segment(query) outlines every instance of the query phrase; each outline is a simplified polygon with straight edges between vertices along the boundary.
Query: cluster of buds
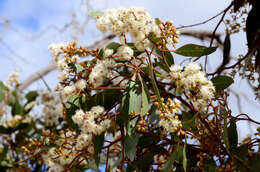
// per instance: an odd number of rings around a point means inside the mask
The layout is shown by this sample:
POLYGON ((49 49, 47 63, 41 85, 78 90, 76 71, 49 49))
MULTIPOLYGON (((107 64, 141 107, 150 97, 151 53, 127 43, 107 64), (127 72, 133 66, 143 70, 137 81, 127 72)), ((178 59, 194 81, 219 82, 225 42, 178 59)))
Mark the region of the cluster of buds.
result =
POLYGON ((143 120, 139 120, 141 121, 138 121, 137 127, 136 125, 138 131, 145 131, 146 129, 144 128, 148 126, 148 125, 147 121, 143 120))
POLYGON ((160 119, 159 126, 162 127, 165 134, 173 133, 177 131, 181 128, 182 128, 182 124, 180 120, 178 119, 177 112, 180 108, 180 103, 176 98, 173 102, 170 98, 168 98, 166 103, 163 103, 165 99, 161 98, 161 104, 158 102, 153 103, 157 106, 159 111, 160 111, 160 116, 159 114, 160 119))
POLYGON ((176 28, 173 24, 173 22, 169 21, 166 22, 160 21, 159 27, 161 31, 160 40, 157 42, 156 43, 157 47, 162 51, 167 51, 168 49, 167 44, 169 44, 176 48, 176 43, 178 43, 179 34, 176 28))

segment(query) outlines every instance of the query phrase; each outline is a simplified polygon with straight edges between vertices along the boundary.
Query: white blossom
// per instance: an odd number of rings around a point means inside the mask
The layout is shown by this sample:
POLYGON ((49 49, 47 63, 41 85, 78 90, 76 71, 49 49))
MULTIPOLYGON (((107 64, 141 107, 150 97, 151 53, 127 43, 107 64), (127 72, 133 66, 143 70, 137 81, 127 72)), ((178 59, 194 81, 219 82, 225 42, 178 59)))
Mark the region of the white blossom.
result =
POLYGON ((57 57, 61 51, 62 49, 66 48, 68 44, 66 43, 53 43, 49 45, 48 48, 49 50, 50 48, 53 57, 57 57))
POLYGON ((120 60, 131 60, 132 57, 134 53, 133 49, 132 49, 128 46, 125 45, 120 47, 117 49, 117 55, 118 55, 120 60))
POLYGON ((109 77, 110 73, 110 69, 115 65, 115 61, 111 59, 107 59, 103 60, 98 60, 96 65, 93 67, 91 72, 89 76, 89 80, 90 84, 92 84, 93 87, 97 87, 103 84, 103 80, 107 77, 109 77))
POLYGON ((105 49, 104 54, 104 58, 108 57, 112 55, 113 55, 114 51, 113 49, 105 49))
POLYGON ((113 34, 120 35, 127 33, 130 33, 131 37, 137 42, 139 42, 135 45, 137 46, 139 50, 144 50, 144 49, 149 46, 147 37, 151 31, 155 33, 155 35, 160 35, 161 31, 158 27, 155 21, 150 15, 144 8, 134 7, 128 9, 126 8, 111 9, 107 9, 102 16, 98 17, 98 19, 96 25, 99 30, 103 32, 107 32, 108 30, 112 31, 113 34))
POLYGON ((83 79, 78 80, 75 84, 76 88, 80 90, 82 90, 86 88, 87 84, 87 82, 83 79))
POLYGON ((65 86, 63 90, 63 94, 62 92, 63 96, 64 98, 65 96, 65 98, 71 95, 75 92, 76 88, 75 85, 70 85, 72 86, 65 86))

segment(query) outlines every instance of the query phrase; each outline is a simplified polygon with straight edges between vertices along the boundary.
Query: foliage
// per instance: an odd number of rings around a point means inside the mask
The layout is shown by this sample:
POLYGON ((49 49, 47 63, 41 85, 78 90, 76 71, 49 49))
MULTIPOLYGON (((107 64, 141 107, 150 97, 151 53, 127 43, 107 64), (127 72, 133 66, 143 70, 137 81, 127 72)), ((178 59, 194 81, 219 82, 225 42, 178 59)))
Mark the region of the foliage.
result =
MULTIPOLYGON (((246 114, 234 115, 227 102, 229 85, 235 84, 232 72, 225 75, 216 73, 210 74, 205 72, 206 66, 202 67, 193 62, 180 66, 176 63, 175 54, 180 55, 183 59, 188 57, 201 58, 209 56, 216 51, 217 47, 197 45, 190 43, 179 48, 175 49, 179 35, 172 22, 164 22, 158 19, 152 19, 144 9, 140 8, 108 10, 104 12, 95 11, 89 14, 97 19, 97 28, 103 32, 110 30, 121 39, 121 43, 113 42, 103 49, 90 50, 80 46, 75 42, 65 44, 52 44, 49 48, 57 62, 57 67, 60 72, 58 76, 60 81, 54 91, 30 91, 25 94, 19 91, 19 84, 16 74, 12 74, 6 82, 0 82, 0 111, 1 115, 0 132, 0 167, 2 171, 84 171, 88 169, 98 171, 101 167, 109 171, 193 171, 255 171, 259 165, 259 141, 260 129, 255 134, 255 138, 247 138, 239 143, 237 128, 237 121, 246 120, 259 124, 251 119, 246 114), (132 38, 133 42, 128 42, 127 36, 128 32, 132 38)), ((224 45, 224 61, 229 57, 231 47, 228 33, 224 45)), ((242 1, 234 1, 235 12, 243 5, 242 1)))

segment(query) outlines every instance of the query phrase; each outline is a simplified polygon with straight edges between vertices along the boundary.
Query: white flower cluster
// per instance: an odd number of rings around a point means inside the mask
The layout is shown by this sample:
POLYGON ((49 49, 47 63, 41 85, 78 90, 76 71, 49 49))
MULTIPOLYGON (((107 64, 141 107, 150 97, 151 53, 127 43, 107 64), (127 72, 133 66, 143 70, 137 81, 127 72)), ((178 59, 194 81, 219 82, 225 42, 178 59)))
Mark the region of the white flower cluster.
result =
POLYGON ((115 66, 115 61, 111 59, 106 59, 104 60, 98 60, 96 65, 93 67, 91 72, 89 76, 89 83, 95 88, 103 84, 104 79, 110 76, 111 74, 111 70, 109 70, 115 66))
POLYGON ((132 57, 134 53, 133 49, 132 49, 128 46, 124 45, 122 46, 117 49, 117 54, 116 52, 117 56, 118 54, 119 60, 131 60, 132 57))
POLYGON ((166 134, 173 133, 177 131, 178 129, 182 127, 181 121, 179 120, 177 115, 176 114, 176 113, 180 107, 180 103, 179 100, 176 99, 173 101, 169 99, 168 100, 169 103, 168 106, 164 106, 164 112, 160 114, 160 117, 159 126, 163 128, 165 133, 166 134))
POLYGON ((14 83, 17 84, 18 83, 18 79, 20 75, 18 72, 15 71, 9 74, 6 83, 5 81, 5 86, 10 89, 14 83))
POLYGON ((20 124, 22 120, 22 116, 21 115, 17 115, 13 116, 4 115, 3 117, 2 115, 1 121, 1 125, 6 128, 14 128, 19 124, 20 124))
POLYGON ((51 92, 47 91, 48 92, 42 92, 44 93, 40 94, 41 102, 42 103, 44 107, 43 108, 43 112, 44 114, 43 119, 45 123, 46 126, 49 126, 58 125, 59 123, 58 119, 62 117, 63 107, 61 103, 61 101, 56 94, 56 93, 51 92))
POLYGON ((48 46, 48 49, 51 50, 51 53, 53 57, 57 57, 61 52, 62 49, 66 48, 68 44, 66 43, 62 43, 64 42, 60 43, 53 43, 48 46))
POLYGON ((29 115, 25 115, 23 116, 19 114, 17 114, 13 116, 10 114, 4 114, 2 117, 1 115, 0 126, 2 126, 6 128, 14 128, 18 126, 19 124, 24 123, 28 123, 32 122, 33 118, 29 115))
MULTIPOLYGON (((88 154, 94 155, 93 136, 102 134, 110 125, 110 120, 105 119, 98 124, 95 120, 104 112, 104 108, 100 106, 94 106, 90 111, 86 112, 82 110, 78 110, 72 118, 73 121, 80 127, 81 133, 77 136, 75 132, 69 131, 61 135, 61 136, 57 142, 62 143, 65 145, 58 148, 51 148, 47 153, 42 155, 43 160, 45 164, 49 166, 49 172, 63 171, 65 166, 71 163, 76 156, 83 150, 81 149, 87 150, 88 154)), ((81 163, 88 163, 82 159, 81 163)))
POLYGON ((72 118, 73 121, 80 127, 81 133, 77 138, 76 149, 80 150, 87 146, 88 146, 88 151, 91 153, 93 153, 94 147, 93 149, 92 138, 93 136, 102 134, 106 129, 110 127, 110 120, 106 119, 101 122, 98 125, 95 120, 104 112, 104 108, 100 106, 94 106, 90 111, 86 112, 85 112, 82 110, 78 110, 74 116, 72 118))
POLYGON ((207 102, 210 98, 214 96, 214 93, 215 89, 212 82, 208 80, 205 73, 201 71, 201 67, 195 63, 191 63, 183 69, 182 67, 178 66, 171 66, 170 70, 171 70, 170 74, 172 79, 174 80, 177 86, 177 90, 180 92, 184 92, 192 101, 194 106, 196 110, 201 111, 205 111, 205 110, 207 106, 207 102))
POLYGON ((74 116, 72 118, 73 121, 80 126, 81 131, 86 134, 90 134, 99 135, 107 129, 110 125, 110 120, 106 119, 99 123, 98 122, 97 124, 95 120, 104 112, 104 108, 100 106, 95 106, 89 111, 85 112, 82 110, 78 110, 74 116))
POLYGON ((61 135, 58 141, 61 145, 62 144, 64 145, 57 148, 54 147, 49 150, 46 154, 42 154, 42 158, 45 164, 49 166, 48 172, 60 172, 64 171, 65 166, 71 163, 76 156, 77 156, 77 152, 75 148, 73 147, 76 134, 75 132, 67 131, 66 133, 62 134, 61 135))
POLYGON ((137 7, 133 8, 129 8, 107 9, 102 16, 99 17, 97 21, 97 27, 100 31, 105 32, 108 30, 112 31, 114 35, 115 34, 121 36, 121 35, 126 33, 130 33, 131 37, 136 41, 135 45, 138 50, 143 50, 149 45, 149 41, 146 37, 150 32, 154 32, 156 36, 157 35, 160 35, 160 30, 158 26, 155 21, 150 15, 144 8, 140 8, 137 7))
POLYGON ((81 132, 79 136, 77 138, 76 147, 75 145, 76 150, 81 150, 86 147, 87 147, 88 152, 92 154, 94 153, 94 146, 92 142, 94 134, 95 135, 99 135, 103 132, 110 127, 110 120, 106 119, 99 123, 98 124, 95 120, 104 112, 104 108, 100 106, 94 106, 90 111, 84 112, 83 110, 79 110, 75 112, 77 113, 72 117, 73 122, 75 122, 80 128, 81 132))

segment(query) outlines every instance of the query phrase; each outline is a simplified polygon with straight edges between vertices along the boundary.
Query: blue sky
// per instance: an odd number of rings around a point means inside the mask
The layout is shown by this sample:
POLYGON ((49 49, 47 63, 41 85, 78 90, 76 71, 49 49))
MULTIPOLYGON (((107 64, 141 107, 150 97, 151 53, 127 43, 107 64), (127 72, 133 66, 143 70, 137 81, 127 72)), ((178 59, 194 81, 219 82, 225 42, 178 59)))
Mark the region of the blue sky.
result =
MULTIPOLYGON (((11 26, 3 38, 0 42, 0 65, 1 71, 0 76, 0 80, 5 80, 10 72, 15 70, 22 73, 21 80, 25 79, 31 74, 48 65, 51 60, 50 53, 47 48, 50 43, 55 42, 62 42, 71 41, 71 28, 60 34, 54 30, 50 30, 40 37, 36 39, 25 39, 26 36, 34 36, 43 31, 48 27, 54 25, 59 28, 70 22, 72 17, 70 13, 75 12, 76 17, 81 23, 86 14, 81 0, 53 0, 49 1, 45 0, 0 0, 0 17, 8 18, 11 22, 11 26)), ((162 1, 154 0, 108 0, 91 0, 92 9, 101 10, 108 8, 123 6, 127 7, 132 6, 140 6, 144 7, 150 12, 153 17, 158 17, 164 20, 172 20, 176 26, 191 24, 200 22, 209 18, 215 15, 224 9, 232 0, 222 1, 216 1, 196 0, 196 4, 193 0, 166 0, 162 1)), ((242 101, 242 111, 248 113, 253 118, 259 121, 260 117, 257 112, 259 111, 259 102, 254 99, 254 95, 247 85, 245 80, 239 80, 231 87, 236 91, 248 96, 252 102, 242 101)), ((83 45, 87 45, 97 38, 101 38, 102 34, 95 30, 95 23, 92 19, 85 29, 84 35, 79 39, 79 43, 83 45)), ((232 55, 244 54, 247 50, 244 32, 236 35, 232 36, 232 55)), ((219 51, 209 58, 218 60, 211 60, 210 66, 216 66, 222 56, 221 52, 219 51)), ((57 81, 56 76, 58 72, 54 72, 45 77, 49 84, 53 86, 57 81)), ((217 20, 213 21, 193 29, 198 29, 213 30, 217 20)), ((203 43, 195 39, 182 37, 178 47, 188 42, 201 44, 203 43)), ((230 107, 234 109, 234 114, 238 113, 236 98, 231 94, 230 101, 230 107)), ((241 122, 241 133, 245 136, 249 131, 246 123, 241 122)), ((32 88, 37 89, 46 89, 40 80, 34 84, 32 88)), ((224 33, 224 28, 222 24, 219 31, 224 33)), ((0 35, 2 31, 2 27, 0 27, 0 35)))

